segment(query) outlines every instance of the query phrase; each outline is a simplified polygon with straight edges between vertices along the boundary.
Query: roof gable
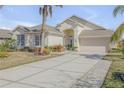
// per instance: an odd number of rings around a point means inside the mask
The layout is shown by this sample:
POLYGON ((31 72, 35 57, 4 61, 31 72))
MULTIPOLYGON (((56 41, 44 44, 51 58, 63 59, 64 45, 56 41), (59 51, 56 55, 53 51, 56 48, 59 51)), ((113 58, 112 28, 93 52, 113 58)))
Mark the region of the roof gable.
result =
POLYGON ((72 16, 61 23, 57 25, 57 27, 64 23, 66 23, 72 25, 72 27, 78 25, 82 27, 85 27, 83 26, 93 29, 94 30, 98 29, 96 30, 101 29, 99 30, 103 29, 101 30, 106 29, 102 27, 93 23, 81 18, 74 15, 72 16))
POLYGON ((17 31, 25 33, 23 32, 29 32, 29 30, 30 32, 29 27, 21 26, 23 25, 18 25, 13 31, 13 32, 17 31))

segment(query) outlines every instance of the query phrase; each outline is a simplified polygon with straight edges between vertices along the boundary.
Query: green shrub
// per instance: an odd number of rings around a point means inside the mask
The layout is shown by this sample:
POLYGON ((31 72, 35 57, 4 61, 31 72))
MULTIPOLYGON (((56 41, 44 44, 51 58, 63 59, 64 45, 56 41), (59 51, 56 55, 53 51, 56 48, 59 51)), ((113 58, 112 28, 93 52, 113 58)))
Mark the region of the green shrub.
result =
POLYGON ((9 55, 9 53, 8 52, 13 50, 9 50, 13 47, 15 40, 11 39, 12 40, 7 40, 1 44, 0 45, 0 58, 8 57, 9 55))
POLYGON ((6 48, 5 48, 3 43, 1 44, 0 45, 0 52, 2 52, 6 50, 6 48))
POLYGON ((77 47, 70 45, 68 45, 67 48, 69 50, 75 50, 77 47))
POLYGON ((15 46, 14 45, 15 40, 11 39, 9 40, 7 40, 1 44, 0 45, 0 52, 10 51, 8 50, 11 49, 15 46))

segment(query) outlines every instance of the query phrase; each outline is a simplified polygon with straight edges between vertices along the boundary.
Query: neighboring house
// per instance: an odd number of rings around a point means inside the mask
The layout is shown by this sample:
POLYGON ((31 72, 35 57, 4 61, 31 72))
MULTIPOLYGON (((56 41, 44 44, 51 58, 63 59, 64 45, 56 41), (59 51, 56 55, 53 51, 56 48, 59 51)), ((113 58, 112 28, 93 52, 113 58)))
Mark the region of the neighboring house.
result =
POLYGON ((0 30, 0 44, 9 39, 11 39, 12 35, 13 34, 9 31, 11 30, 1 29, 0 30))
MULTIPOLYGON (((100 52, 104 53, 108 51, 110 48, 109 46, 111 35, 112 37, 113 31, 109 30, 97 25, 76 16, 72 16, 56 26, 57 27, 53 27, 48 25, 46 26, 45 41, 46 42, 44 42, 46 46, 58 45, 60 44, 66 47, 69 45, 76 46, 78 51, 86 52, 100 52)), ((30 27, 18 26, 13 30, 13 38, 17 40, 17 44, 18 48, 30 47, 32 48, 36 47, 40 47, 41 45, 41 38, 40 33, 41 29, 41 25, 37 25, 39 26, 30 27)))

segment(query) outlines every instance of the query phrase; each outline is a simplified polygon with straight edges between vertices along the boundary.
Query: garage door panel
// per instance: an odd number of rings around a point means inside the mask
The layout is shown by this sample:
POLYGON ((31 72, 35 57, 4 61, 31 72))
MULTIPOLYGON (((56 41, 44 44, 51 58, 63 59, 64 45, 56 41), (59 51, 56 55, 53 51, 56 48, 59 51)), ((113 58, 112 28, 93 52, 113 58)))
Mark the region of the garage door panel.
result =
POLYGON ((80 38, 79 41, 80 47, 80 51, 84 53, 88 53, 97 54, 105 54, 106 50, 106 40, 105 40, 102 38, 80 38))
POLYGON ((93 54, 105 54, 105 47, 103 46, 80 46, 80 51, 83 53, 88 54, 86 53, 90 54, 88 53, 93 54))
POLYGON ((81 38, 80 41, 80 46, 105 46, 106 42, 106 40, 105 39, 97 38, 81 38))

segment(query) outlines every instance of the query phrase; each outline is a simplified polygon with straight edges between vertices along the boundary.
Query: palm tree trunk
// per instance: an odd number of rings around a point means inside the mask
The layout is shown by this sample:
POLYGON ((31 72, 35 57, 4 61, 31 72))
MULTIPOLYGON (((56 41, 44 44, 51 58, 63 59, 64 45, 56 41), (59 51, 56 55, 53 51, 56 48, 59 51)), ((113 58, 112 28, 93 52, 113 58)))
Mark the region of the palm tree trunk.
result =
POLYGON ((45 24, 43 22, 42 27, 43 25, 41 35, 42 40, 40 41, 42 41, 41 46, 41 48, 44 48, 45 46, 45 32, 46 28, 45 30, 45 24))
POLYGON ((46 27, 45 28, 46 21, 46 13, 44 13, 42 17, 42 21, 41 34, 41 54, 43 54, 43 52, 45 45, 45 35, 46 27))
POLYGON ((43 32, 41 32, 41 48, 44 48, 45 46, 45 42, 44 44, 45 40, 44 37, 45 39, 45 33, 43 32))

